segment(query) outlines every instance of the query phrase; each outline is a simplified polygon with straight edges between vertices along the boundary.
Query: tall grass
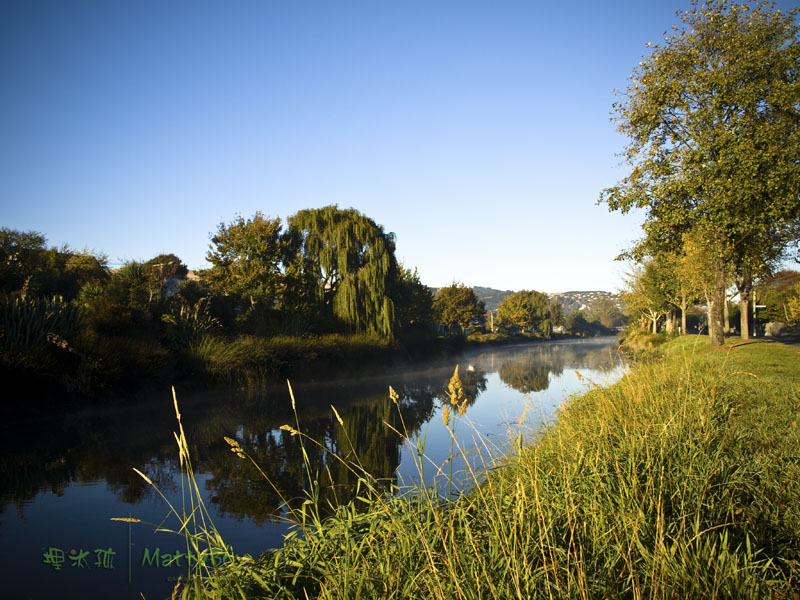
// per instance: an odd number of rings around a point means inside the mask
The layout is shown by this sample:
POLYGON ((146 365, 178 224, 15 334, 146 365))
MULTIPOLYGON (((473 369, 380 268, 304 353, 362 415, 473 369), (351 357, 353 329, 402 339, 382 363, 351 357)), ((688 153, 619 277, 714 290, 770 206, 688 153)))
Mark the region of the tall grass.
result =
MULTIPOLYGON (((701 338, 689 337, 669 343, 663 361, 639 366, 617 384, 567 400, 556 420, 529 446, 516 445, 504 458, 500 468, 489 447, 479 444, 475 455, 464 461, 472 488, 456 498, 439 494, 440 485, 386 493, 360 466, 357 459, 339 459, 358 476, 360 491, 355 502, 333 507, 332 517, 320 507, 310 464, 308 471, 312 491, 304 504, 291 515, 297 524, 281 548, 250 562, 232 557, 230 565, 203 576, 194 575, 181 591, 183 598, 702 598, 793 598, 800 589, 797 582, 800 566, 800 430, 800 354, 775 343, 750 342, 712 352, 701 338)), ((423 440, 407 438, 421 471, 427 467, 423 440)), ((467 454, 452 435, 455 454, 467 454)), ((232 450, 247 459, 246 451, 236 442, 232 450)), ((450 478, 447 468, 440 464, 437 475, 450 478)), ((303 435, 295 425, 286 427, 292 434, 303 435)))
MULTIPOLYGON (((189 577, 185 580, 179 579, 173 591, 172 599, 180 592, 182 597, 203 597, 210 596, 220 598, 245 597, 239 581, 250 577, 244 572, 252 561, 247 557, 234 556, 231 549, 221 537, 206 506, 196 479, 190 456, 188 441, 183 428, 174 387, 172 391, 178 429, 174 435, 178 448, 179 464, 181 471, 181 506, 174 505, 148 477, 138 469, 133 469, 146 483, 153 487, 168 507, 168 515, 155 529, 160 532, 182 536, 186 551, 184 556, 172 558, 179 564, 180 558, 185 558, 189 577)), ((110 520, 134 523, 143 523, 140 519, 128 517, 115 517, 110 520)))
POLYGON ((335 334, 302 337, 278 336, 263 338, 252 336, 241 336, 237 338, 228 338, 201 332, 189 340, 181 354, 184 370, 195 375, 205 375, 214 380, 256 385, 275 378, 280 374, 294 373, 301 369, 332 367, 342 367, 387 361, 395 348, 392 341, 378 336, 359 334, 346 336, 335 334))

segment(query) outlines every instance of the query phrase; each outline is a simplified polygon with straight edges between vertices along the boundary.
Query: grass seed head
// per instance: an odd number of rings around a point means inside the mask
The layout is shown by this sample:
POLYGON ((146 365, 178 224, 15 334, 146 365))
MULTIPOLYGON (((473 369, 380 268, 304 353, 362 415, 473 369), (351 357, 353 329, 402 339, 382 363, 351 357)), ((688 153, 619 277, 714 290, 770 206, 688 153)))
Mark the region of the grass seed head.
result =
POLYGON ((339 414, 333 405, 331 405, 331 407, 336 418, 339 423, 342 427, 344 427, 344 423, 339 414))
POLYGON ((153 485, 153 483, 143 472, 136 468, 133 468, 134 473, 135 472, 146 481, 149 485, 153 485))

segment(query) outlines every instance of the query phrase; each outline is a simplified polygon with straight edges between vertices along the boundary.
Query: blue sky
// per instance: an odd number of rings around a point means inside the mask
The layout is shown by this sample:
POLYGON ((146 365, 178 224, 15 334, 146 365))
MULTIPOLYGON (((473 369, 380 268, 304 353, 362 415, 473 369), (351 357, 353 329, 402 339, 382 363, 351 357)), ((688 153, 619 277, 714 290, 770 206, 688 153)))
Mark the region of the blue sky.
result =
POLYGON ((356 2, 67 1, 7 0, 0 5, 0 226, 43 232, 50 243, 105 252, 113 264, 174 251, 192 268, 203 268, 210 237, 220 222, 260 212, 283 220, 301 209, 336 204, 357 209, 396 234, 398 259, 418 269, 424 283, 437 287, 454 281, 503 289, 557 291, 618 288, 624 267, 613 258, 639 236, 641 216, 612 214, 596 203, 600 191, 625 175, 616 155, 625 144, 609 120, 614 88, 624 88, 632 69, 688 2, 642 1, 548 3, 528 2, 356 2))

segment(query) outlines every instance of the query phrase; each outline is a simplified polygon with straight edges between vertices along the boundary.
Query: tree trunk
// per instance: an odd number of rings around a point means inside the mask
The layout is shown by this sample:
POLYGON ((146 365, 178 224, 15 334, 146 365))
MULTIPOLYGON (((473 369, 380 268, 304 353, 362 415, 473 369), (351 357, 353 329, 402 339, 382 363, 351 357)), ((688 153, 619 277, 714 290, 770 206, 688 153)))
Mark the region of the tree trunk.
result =
POLYGON ((723 305, 726 299, 725 290, 726 286, 725 269, 725 263, 723 257, 719 256, 715 259, 713 300, 711 311, 709 324, 711 329, 711 347, 720 347, 724 345, 724 337, 723 320, 724 314, 723 305))
POLYGON ((666 316, 666 332, 671 335, 673 333, 674 329, 675 318, 674 311, 670 310, 666 316))
POLYGON ((750 269, 745 269, 741 282, 737 282, 738 284, 740 300, 740 317, 741 339, 750 339, 750 329, 749 306, 752 295, 752 275, 750 269))
POLYGON ((656 313, 652 313, 652 333, 655 334, 658 332, 658 327, 657 329, 658 321, 658 316, 656 313))
POLYGON ((711 338, 713 326, 711 315, 713 303, 707 292, 705 292, 706 304, 706 318, 708 330, 708 334, 711 338))
POLYGON ((728 299, 726 293, 724 303, 724 313, 723 317, 724 321, 724 334, 730 334, 730 320, 728 299))
POLYGON ((742 296, 740 291, 740 326, 741 330, 740 335, 741 339, 745 340, 750 339, 749 298, 749 294, 742 296))
POLYGON ((687 301, 684 293, 681 297, 681 334, 686 336, 687 330, 687 301))

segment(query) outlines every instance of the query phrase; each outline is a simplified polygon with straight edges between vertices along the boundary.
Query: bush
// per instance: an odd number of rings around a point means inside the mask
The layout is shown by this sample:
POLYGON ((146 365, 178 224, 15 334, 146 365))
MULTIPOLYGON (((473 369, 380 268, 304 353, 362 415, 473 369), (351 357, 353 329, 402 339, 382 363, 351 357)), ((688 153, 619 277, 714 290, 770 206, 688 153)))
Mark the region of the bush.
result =
POLYGON ((79 329, 81 323, 79 310, 73 305, 63 301, 59 296, 48 300, 31 298, 23 296, 8 301, 0 314, 0 349, 10 353, 18 353, 38 349, 52 342, 60 343, 64 340, 71 340, 79 329))

